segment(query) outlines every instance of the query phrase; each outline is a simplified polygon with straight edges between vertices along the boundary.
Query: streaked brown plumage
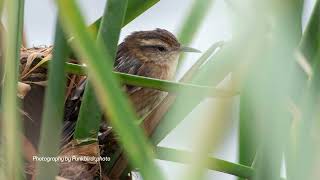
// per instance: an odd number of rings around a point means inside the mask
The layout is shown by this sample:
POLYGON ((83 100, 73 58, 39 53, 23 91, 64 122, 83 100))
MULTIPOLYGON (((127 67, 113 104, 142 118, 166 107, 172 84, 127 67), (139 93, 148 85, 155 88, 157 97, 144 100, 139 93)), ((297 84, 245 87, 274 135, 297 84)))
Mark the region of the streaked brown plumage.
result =
MULTIPOLYGON (((197 52, 197 50, 190 48, 182 47, 173 34, 166 30, 162 29, 157 29, 149 31, 141 31, 135 32, 125 38, 125 40, 119 45, 114 65, 114 71, 130 74, 148 77, 165 80, 173 80, 175 73, 179 55, 181 51, 197 52)), ((137 113, 138 117, 143 117, 160 103, 162 99, 167 93, 158 90, 128 85, 124 85, 124 89, 137 113)), ((72 136, 79 109, 80 102, 79 100, 73 101, 73 99, 82 99, 80 97, 84 89, 84 82, 70 99, 70 103, 66 103, 67 108, 72 110, 69 112, 65 113, 65 120, 63 144, 70 140, 72 136)), ((102 130, 105 130, 106 126, 102 126, 102 130)))

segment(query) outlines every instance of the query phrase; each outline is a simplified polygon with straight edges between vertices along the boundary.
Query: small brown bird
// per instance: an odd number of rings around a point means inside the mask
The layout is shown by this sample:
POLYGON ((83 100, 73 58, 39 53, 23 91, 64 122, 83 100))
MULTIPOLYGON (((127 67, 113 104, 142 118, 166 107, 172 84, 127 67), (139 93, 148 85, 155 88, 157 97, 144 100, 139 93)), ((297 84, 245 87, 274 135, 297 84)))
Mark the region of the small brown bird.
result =
MULTIPOLYGON (((119 46, 114 66, 114 70, 119 72, 154 78, 165 80, 172 80, 175 76, 179 55, 182 52, 199 52, 198 50, 181 46, 181 45, 173 34, 166 30, 162 29, 155 29, 157 30, 135 32, 128 36, 119 46)), ((146 88, 126 85, 126 91, 139 117, 143 117, 155 107, 167 93, 157 90, 146 88)))
MULTIPOLYGON (((166 30, 162 29, 155 29, 157 30, 135 32, 125 38, 125 40, 119 45, 114 65, 114 71, 130 74, 165 80, 172 80, 175 76, 179 55, 182 52, 201 52, 195 49, 181 46, 181 45, 173 34, 166 30)), ((124 85, 124 88, 139 118, 145 117, 144 116, 158 105, 166 94, 166 92, 153 89, 128 85, 124 85)), ((63 140, 64 144, 69 141, 73 133, 75 124, 79 111, 79 106, 81 102, 77 100, 75 101, 72 99, 82 99, 77 97, 81 96, 84 90, 84 82, 76 93, 66 105, 67 109, 72 109, 72 111, 65 114, 65 123, 63 132, 64 136, 63 140)), ((105 129, 107 125, 104 122, 100 129, 105 129)))

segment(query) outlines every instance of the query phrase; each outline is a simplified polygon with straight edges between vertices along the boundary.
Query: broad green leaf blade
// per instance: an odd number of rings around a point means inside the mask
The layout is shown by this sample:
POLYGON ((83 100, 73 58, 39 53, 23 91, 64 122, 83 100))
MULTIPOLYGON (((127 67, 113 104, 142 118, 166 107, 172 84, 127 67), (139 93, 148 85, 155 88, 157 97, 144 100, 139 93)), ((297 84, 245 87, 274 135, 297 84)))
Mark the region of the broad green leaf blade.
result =
MULTIPOLYGON (((52 61, 49 65, 48 76, 48 86, 46 90, 43 113, 41 129, 41 137, 39 145, 39 152, 40 156, 49 157, 54 157, 58 156, 59 151, 60 147, 61 137, 60 133, 62 129, 62 125, 64 109, 64 104, 66 84, 65 63, 70 51, 64 34, 60 26, 60 22, 57 22, 56 28, 54 49, 53 50, 53 57, 52 61)), ((37 163, 37 179, 55 179, 58 173, 58 164, 54 162, 47 163, 42 161, 37 163)))
POLYGON ((2 96, 1 100, 3 105, 1 115, 2 129, 1 134, 3 137, 2 142, 7 144, 5 146, 1 146, 4 157, 5 166, 4 167, 4 176, 8 179, 22 179, 23 167, 21 152, 22 147, 21 144, 21 121, 19 112, 17 111, 18 105, 17 90, 19 66, 20 52, 23 25, 24 7, 24 0, 11 0, 5 2, 7 13, 7 27, 8 31, 5 37, 4 69, 2 69, 4 72, 4 79, 2 91, 2 96))
POLYGON ((66 31, 67 32, 75 37, 72 46, 81 58, 88 66, 88 72, 99 98, 99 101, 103 108, 104 113, 108 116, 111 124, 119 136, 119 141, 123 146, 131 163, 138 168, 145 179, 163 179, 159 169, 153 161, 154 157, 151 147, 143 133, 143 132, 135 123, 137 120, 132 109, 129 105, 128 101, 123 94, 115 77, 112 73, 112 63, 113 61, 110 54, 105 51, 105 47, 100 43, 96 44, 94 39, 86 29, 84 22, 79 9, 73 1, 56 0, 56 1, 60 11, 60 18, 66 31))

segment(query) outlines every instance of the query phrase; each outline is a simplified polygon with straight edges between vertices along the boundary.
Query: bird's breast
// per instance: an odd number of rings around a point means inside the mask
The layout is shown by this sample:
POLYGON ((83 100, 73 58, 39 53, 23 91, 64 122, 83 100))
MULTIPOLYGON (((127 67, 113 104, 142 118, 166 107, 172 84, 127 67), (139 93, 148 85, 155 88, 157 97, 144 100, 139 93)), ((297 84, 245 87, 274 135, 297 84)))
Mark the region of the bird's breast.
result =
MULTIPOLYGON (((167 94, 167 92, 165 92, 149 88, 140 88, 140 89, 136 91, 130 95, 130 99, 139 117, 143 117, 149 112, 155 108, 163 99, 167 94)), ((158 79, 165 80, 172 80, 174 77, 176 71, 176 67, 177 63, 169 64, 161 63, 163 64, 144 64, 144 69, 147 69, 148 73, 145 73, 145 76, 158 79)))
POLYGON ((133 105, 137 114, 140 118, 145 116, 145 115, 156 107, 162 100, 165 96, 166 96, 167 92, 165 92, 148 88, 142 88, 138 91, 137 91, 130 96, 131 103, 133 103, 133 105))
POLYGON ((174 78, 176 71, 177 61, 173 61, 175 62, 159 63, 146 63, 144 68, 148 69, 149 73, 146 73, 146 76, 149 77, 164 80, 171 80, 174 78))

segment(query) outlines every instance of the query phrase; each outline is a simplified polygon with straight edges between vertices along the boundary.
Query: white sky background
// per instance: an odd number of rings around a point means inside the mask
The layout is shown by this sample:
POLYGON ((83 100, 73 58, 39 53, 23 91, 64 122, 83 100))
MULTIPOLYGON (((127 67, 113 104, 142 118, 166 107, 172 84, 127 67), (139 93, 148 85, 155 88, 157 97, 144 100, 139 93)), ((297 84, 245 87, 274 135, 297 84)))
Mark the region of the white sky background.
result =
MULTIPOLYGON (((162 0, 145 13, 132 22, 124 28, 121 34, 120 41, 132 31, 145 30, 149 30, 157 28, 164 28, 176 34, 185 15, 191 6, 192 0, 162 0)), ((25 19, 25 27, 27 35, 27 41, 29 46, 51 45, 53 43, 55 26, 56 10, 52 0, 26 0, 25 19)), ((226 12, 227 8, 222 0, 216 0, 191 46, 204 51, 216 41, 230 39, 231 35, 231 26, 226 12)), ((201 108, 197 108, 165 139, 159 145, 170 147, 181 149, 191 149, 192 145, 193 135, 196 131, 197 125, 201 124, 201 119, 197 119, 196 113, 201 108)), ((221 146, 213 153, 213 156, 232 162, 237 162, 237 137, 238 105, 239 99, 235 98, 234 103, 230 109, 230 113, 233 121, 232 130, 226 138, 221 146)), ((78 0, 83 10, 88 24, 92 22, 101 16, 104 8, 105 0, 78 0)), ((168 180, 174 180, 179 178, 185 166, 177 163, 161 161, 157 161, 163 170, 168 180)), ((231 180, 235 179, 233 176, 208 170, 207 179, 216 179, 231 180)), ((313 6, 314 0, 308 0, 306 4, 304 19, 307 19, 313 6)), ((190 54, 185 61, 189 62, 184 68, 185 71, 200 55, 198 54, 190 54)), ((215 103, 209 100, 203 103, 199 106, 205 107, 210 103, 215 103)), ((305 26, 306 21, 302 22, 305 26)))

